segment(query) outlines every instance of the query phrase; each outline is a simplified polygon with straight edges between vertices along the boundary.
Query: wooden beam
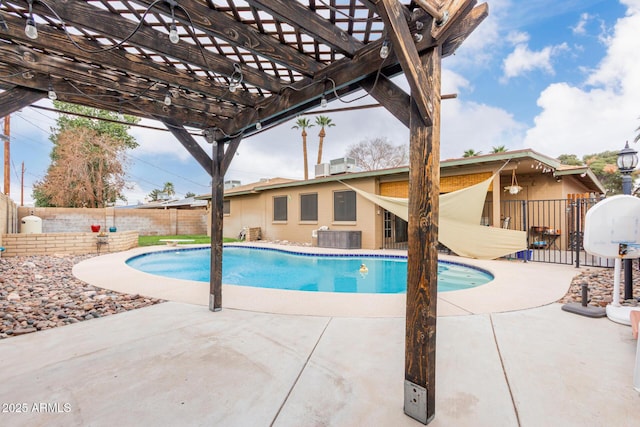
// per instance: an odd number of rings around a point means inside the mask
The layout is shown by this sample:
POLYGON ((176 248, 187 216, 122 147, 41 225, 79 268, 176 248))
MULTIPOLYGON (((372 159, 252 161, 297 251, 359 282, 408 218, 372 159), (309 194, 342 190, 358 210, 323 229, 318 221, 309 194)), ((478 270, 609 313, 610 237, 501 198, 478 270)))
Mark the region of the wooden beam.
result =
POLYGON ((138 56, 119 49, 104 51, 104 46, 78 36, 73 36, 73 44, 65 33, 52 27, 41 25, 38 30, 39 38, 35 40, 27 38, 24 31, 24 20, 13 16, 6 16, 7 31, 0 31, 0 39, 15 41, 32 46, 45 51, 73 58, 86 63, 98 63, 103 69, 103 73, 112 72, 116 81, 124 72, 133 77, 138 76, 146 80, 183 88, 191 92, 205 96, 212 99, 223 98, 239 104, 253 106, 257 102, 258 97, 246 91, 229 92, 227 87, 205 79, 194 74, 180 69, 151 61, 142 61, 138 56))
POLYGON ((211 165, 212 187, 211 212, 211 256, 210 279, 209 308, 213 312, 222 310, 222 292, 221 288, 222 284, 223 219, 224 175, 222 171, 222 163, 224 156, 224 143, 215 139, 217 132, 206 130, 205 133, 206 140, 212 144, 212 161, 211 165))
POLYGON ((240 143, 243 137, 235 137, 228 142, 227 148, 225 151, 223 160, 221 166, 221 171, 222 175, 225 175, 236 153, 240 143))
MULTIPOLYGON (((189 28, 193 26, 211 36, 216 37, 285 66, 304 75, 311 76, 320 69, 320 64, 308 56, 288 45, 279 43, 276 38, 263 34, 252 26, 243 24, 232 18, 228 14, 209 7, 202 3, 192 0, 179 0, 179 7, 175 8, 176 21, 189 28), (182 8, 188 10, 192 22, 183 14, 182 8)), ((148 6, 156 2, 152 0, 136 0, 136 2, 148 6)), ((155 7, 168 11, 168 6, 164 3, 160 3, 155 7)))
POLYGON ((430 98, 432 91, 421 83, 427 81, 427 76, 424 70, 420 65, 420 57, 405 17, 403 7, 397 0, 381 0, 378 4, 379 13, 383 19, 387 30, 387 34, 392 43, 393 48, 403 70, 410 87, 412 96, 427 125, 432 119, 434 100, 430 98))
MULTIPOLYGON (((23 67, 30 70, 53 76, 41 89, 46 91, 50 82, 59 93, 58 78, 101 88, 106 92, 110 90, 137 100, 154 101, 162 105, 168 88, 162 84, 157 85, 147 80, 135 79, 121 73, 115 73, 111 70, 96 67, 90 64, 67 61, 64 57, 51 54, 46 54, 24 46, 8 44, 0 44, 0 54, 4 63, 23 67)), ((172 106, 177 109, 187 109, 191 111, 226 117, 233 117, 238 111, 229 105, 222 105, 218 103, 197 101, 181 96, 172 96, 172 106)), ((77 90, 71 92, 78 94, 77 90)))
MULTIPOLYGON (((111 37, 122 40, 130 36, 128 43, 144 49, 148 49, 160 55, 165 55, 196 66, 205 70, 210 70, 230 77, 234 71, 234 62, 225 56, 216 54, 206 50, 202 50, 192 44, 181 41, 174 45, 168 40, 168 36, 143 25, 135 33, 136 23, 116 16, 112 13, 98 8, 89 3, 79 0, 69 0, 62 2, 56 2, 55 9, 60 18, 68 25, 75 25, 93 32, 98 32, 107 37, 111 37)), ((243 76, 243 81, 272 92, 278 92, 282 87, 282 82, 266 73, 261 72, 252 67, 242 66, 243 76)), ((46 16, 54 20, 59 19, 53 15, 49 9, 43 6, 39 2, 35 2, 33 9, 39 15, 46 16)))
MULTIPOLYGON (((162 104, 151 100, 133 97, 120 96, 117 92, 109 93, 98 87, 90 85, 73 84, 69 81, 55 80, 55 90, 60 101, 128 114, 139 117, 147 118, 151 116, 173 118, 187 126, 199 128, 216 127, 226 130, 228 121, 221 118, 204 113, 162 104)), ((26 69, 24 73, 30 77, 25 79, 22 74, 3 78, 23 88, 35 90, 40 92, 42 97, 46 97, 46 89, 50 81, 49 76, 35 73, 26 69)), ((10 67, 5 64, 0 63, 0 74, 15 73, 15 67, 10 67)))
POLYGON ((16 87, 0 93, 0 117, 8 116, 13 113, 36 102, 41 99, 45 98, 46 94, 43 92, 20 87, 16 87))
POLYGON ((442 45, 442 54, 443 58, 453 54, 463 42, 477 27, 488 15, 489 12, 488 3, 483 3, 475 7, 463 18, 452 27, 450 27, 448 32, 444 37, 445 41, 442 45))
POLYGON ((195 140, 193 137, 180 123, 173 119, 169 118, 156 118, 164 123, 167 128, 172 134, 187 150, 191 155, 205 170, 212 177, 212 159, 205 151, 195 140))
POLYGON ((426 424, 435 416, 436 317, 437 311, 437 259, 440 165, 440 113, 441 61, 440 48, 436 47, 422 57, 421 63, 425 68, 430 81, 424 81, 424 87, 432 91, 431 97, 434 102, 434 106, 431 126, 426 125, 416 104, 412 103, 410 125, 409 211, 408 232, 408 264, 406 310, 405 367, 404 409, 406 414, 426 424))
POLYGON ((363 80, 361 84, 364 89, 397 119, 407 127, 410 127, 410 115, 411 97, 401 88, 396 85, 385 76, 381 75, 377 78, 373 76, 363 80))
POLYGON ((477 3, 477 0, 445 0, 438 10, 442 12, 446 12, 448 16, 442 25, 438 25, 435 19, 431 30, 431 34, 434 39, 438 40, 467 12, 477 3))
POLYGON ((331 23, 297 1, 285 0, 246 0, 249 4, 270 14, 279 20, 287 23, 316 39, 321 41, 334 49, 339 51, 348 57, 352 57, 358 49, 362 47, 363 43, 331 23))

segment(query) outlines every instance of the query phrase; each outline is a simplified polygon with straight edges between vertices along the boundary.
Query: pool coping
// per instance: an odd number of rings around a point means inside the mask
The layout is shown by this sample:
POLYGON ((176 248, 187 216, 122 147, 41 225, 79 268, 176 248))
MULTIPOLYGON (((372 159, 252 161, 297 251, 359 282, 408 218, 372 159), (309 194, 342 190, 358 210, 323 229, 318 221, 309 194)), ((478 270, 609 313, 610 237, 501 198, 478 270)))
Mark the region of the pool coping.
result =
MULTIPOLYGON (((471 289, 439 293, 437 304, 438 315, 443 316, 503 312, 542 306, 555 302, 564 296, 570 285, 571 279, 582 271, 572 266, 546 264, 509 260, 477 260, 439 254, 439 259, 484 269, 494 275, 494 281, 471 289)), ((406 294, 356 294, 279 290, 222 284, 222 307, 269 313, 341 317, 405 317, 406 294)), ((127 251, 101 255, 81 262, 73 267, 73 273, 76 277, 92 285, 120 292, 143 295, 166 300, 206 306, 209 300, 209 283, 166 278, 142 272, 126 265, 126 259, 149 252, 176 250, 165 246, 138 247, 127 251)), ((231 246, 253 246, 309 254, 369 254, 398 256, 407 255, 405 250, 346 250, 299 246, 290 246, 271 243, 252 242, 227 244, 231 246)), ((196 248, 207 245, 180 245, 180 248, 196 248)))

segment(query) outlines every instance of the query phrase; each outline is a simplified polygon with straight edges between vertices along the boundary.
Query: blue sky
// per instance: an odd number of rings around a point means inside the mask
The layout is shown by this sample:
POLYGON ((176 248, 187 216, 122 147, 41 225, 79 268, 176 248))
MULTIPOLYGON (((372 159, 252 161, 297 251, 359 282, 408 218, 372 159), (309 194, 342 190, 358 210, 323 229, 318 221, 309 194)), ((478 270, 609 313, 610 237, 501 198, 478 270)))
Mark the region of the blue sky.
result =
MULTIPOLYGON (((467 148, 487 153, 495 146, 504 145, 510 150, 529 148, 554 157, 565 153, 579 155, 622 149, 626 140, 633 141, 640 120, 640 0, 567 0, 560 2, 553 0, 489 0, 489 16, 454 55, 443 60, 443 93, 457 93, 458 99, 442 101, 441 159, 460 157, 467 148)), ((180 196, 190 191, 199 194, 209 192, 210 178, 169 133, 136 128, 131 130, 141 146, 129 153, 128 202, 133 204, 143 200, 149 192, 170 180, 180 196)), ((271 177, 303 178, 302 153, 299 131, 291 129, 293 123, 289 122, 243 141, 224 179, 240 180, 244 184, 271 177)), ((26 108, 11 117, 11 198, 20 201, 20 163, 25 162, 25 204, 31 203, 31 185, 46 174, 51 146, 48 138, 49 128, 55 124, 55 113, 26 108)), ((330 116, 337 126, 327 129, 323 161, 344 156, 348 146, 367 139, 386 137, 395 145, 408 144, 408 131, 381 107, 353 112, 321 113, 330 116)), ((309 130, 309 160, 317 157, 317 127, 309 130)), ((330 110, 348 105, 335 101, 329 104, 330 110)), ((374 103, 371 98, 365 98, 351 105, 374 103)), ((160 123, 144 120, 145 124, 162 127, 160 123)), ((400 77, 395 80, 404 88, 407 84, 400 77)), ((49 107, 48 99, 38 103, 49 107)), ((211 148, 201 141, 207 152, 211 148)))

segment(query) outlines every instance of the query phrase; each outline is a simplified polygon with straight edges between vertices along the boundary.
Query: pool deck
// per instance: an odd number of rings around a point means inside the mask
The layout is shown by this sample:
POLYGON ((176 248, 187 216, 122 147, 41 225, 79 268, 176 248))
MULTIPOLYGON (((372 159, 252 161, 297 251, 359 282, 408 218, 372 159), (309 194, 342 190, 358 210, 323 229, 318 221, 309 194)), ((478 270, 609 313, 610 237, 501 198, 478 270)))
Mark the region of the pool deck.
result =
MULTIPOLYGON (((231 287, 223 288, 223 311, 209 313, 199 288, 172 290, 175 285, 153 276, 146 280, 113 262, 141 251, 137 250, 123 254, 104 255, 77 265, 73 273, 98 286, 145 294, 155 282, 154 296, 173 300, 159 305, 0 341, 0 385, 0 403, 26 403, 27 413, 0 413, 0 425, 95 426, 131 425, 278 426, 422 426, 403 414, 404 313, 397 301, 352 299, 333 309, 334 300, 320 298, 315 302, 317 314, 292 314, 314 305, 313 301, 270 292, 233 295, 231 287)), ((469 290, 446 293, 438 298, 436 412, 432 426, 634 426, 640 424, 639 395, 631 388, 636 345, 629 328, 604 319, 590 319, 562 311, 554 301, 566 293, 571 278, 580 271, 572 267, 509 261, 463 261, 493 271, 497 282, 469 290)))

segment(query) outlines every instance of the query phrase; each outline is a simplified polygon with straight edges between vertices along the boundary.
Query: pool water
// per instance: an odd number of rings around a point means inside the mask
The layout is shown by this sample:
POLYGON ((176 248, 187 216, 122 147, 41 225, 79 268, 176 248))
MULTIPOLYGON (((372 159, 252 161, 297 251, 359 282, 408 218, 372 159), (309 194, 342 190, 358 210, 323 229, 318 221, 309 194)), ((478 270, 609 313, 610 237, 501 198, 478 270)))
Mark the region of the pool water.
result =
MULTIPOLYGON (((364 293, 406 293, 407 267, 407 258, 400 256, 355 255, 332 255, 304 254, 272 249, 244 247, 224 246, 223 253, 222 284, 305 291, 364 293)), ((206 282, 210 281, 210 248, 197 248, 155 252, 133 257, 127 261, 127 265, 144 272, 174 278, 206 282)), ((486 271, 455 263, 438 261, 438 292, 444 292, 471 288, 491 281, 494 277, 486 271)))

